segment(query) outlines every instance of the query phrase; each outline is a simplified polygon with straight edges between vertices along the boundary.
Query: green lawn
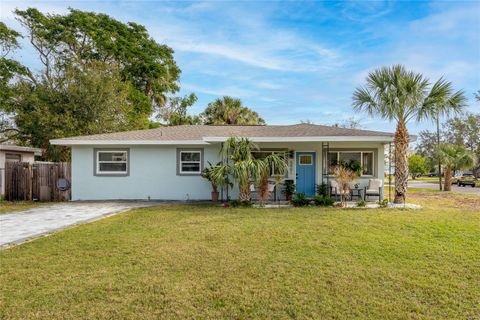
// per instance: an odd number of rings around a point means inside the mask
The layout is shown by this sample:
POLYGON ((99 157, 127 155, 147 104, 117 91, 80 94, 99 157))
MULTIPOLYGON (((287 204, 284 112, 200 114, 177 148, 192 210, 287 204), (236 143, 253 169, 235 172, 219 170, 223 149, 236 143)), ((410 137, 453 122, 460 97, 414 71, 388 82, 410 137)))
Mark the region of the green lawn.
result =
MULTIPOLYGON (((408 180, 414 180, 427 182, 438 183, 439 179, 438 177, 418 177, 414 179, 409 178, 411 179, 408 180)), ((443 182, 443 177, 442 180, 443 182)))
POLYGON ((85 319, 105 318, 172 319, 196 318, 201 319, 301 318, 370 319, 479 319, 480 312, 480 197, 423 192, 411 194, 413 201, 431 207, 417 211, 397 210, 351 210, 310 208, 300 209, 228 209, 204 206, 168 205, 135 210, 99 221, 69 229, 48 237, 0 251, 0 318, 85 319))
POLYGON ((29 209, 38 206, 42 204, 36 202, 26 201, 11 202, 3 200, 0 200, 0 214, 9 213, 13 211, 17 211, 29 209))

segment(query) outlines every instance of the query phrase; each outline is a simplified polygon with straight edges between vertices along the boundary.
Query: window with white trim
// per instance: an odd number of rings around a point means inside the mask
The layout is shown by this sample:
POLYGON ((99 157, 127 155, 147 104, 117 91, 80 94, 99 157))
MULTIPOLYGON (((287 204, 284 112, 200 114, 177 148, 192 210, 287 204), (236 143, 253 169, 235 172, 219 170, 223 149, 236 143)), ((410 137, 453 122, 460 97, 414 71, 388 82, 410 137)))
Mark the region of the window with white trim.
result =
POLYGON ((183 150, 179 152, 179 174, 200 174, 202 169, 202 150, 183 150))
POLYGON ((128 150, 97 150, 96 153, 96 175, 128 175, 128 150))
POLYGON ((313 156, 311 155, 299 155, 299 165, 312 165, 313 163, 313 156))
POLYGON ((333 175, 332 168, 339 164, 347 164, 353 162, 358 162, 362 168, 362 172, 361 176, 374 176, 374 151, 332 151, 328 153, 327 158, 328 173, 333 175))

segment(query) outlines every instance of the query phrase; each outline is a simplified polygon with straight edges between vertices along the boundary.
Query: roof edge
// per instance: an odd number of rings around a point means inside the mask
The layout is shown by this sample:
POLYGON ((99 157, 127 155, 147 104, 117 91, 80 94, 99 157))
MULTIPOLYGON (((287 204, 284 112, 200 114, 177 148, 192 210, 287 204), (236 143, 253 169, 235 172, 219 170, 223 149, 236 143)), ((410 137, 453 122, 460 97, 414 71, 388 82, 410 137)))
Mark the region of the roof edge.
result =
MULTIPOLYGON (((246 137, 250 140, 254 142, 392 142, 394 138, 393 135, 387 135, 383 136, 315 136, 293 137, 280 137, 282 136, 274 137, 246 137)), ((204 137, 203 140, 209 142, 221 142, 225 141, 231 137, 204 137)))
POLYGON ((202 140, 91 140, 71 139, 65 138, 67 139, 56 139, 50 140, 50 144, 55 145, 71 146, 72 145, 174 145, 181 144, 202 145, 206 145, 210 143, 202 140))
POLYGON ((0 150, 7 151, 26 152, 30 152, 35 154, 33 155, 38 155, 39 157, 42 153, 42 148, 28 147, 14 145, 10 145, 0 144, 0 150))

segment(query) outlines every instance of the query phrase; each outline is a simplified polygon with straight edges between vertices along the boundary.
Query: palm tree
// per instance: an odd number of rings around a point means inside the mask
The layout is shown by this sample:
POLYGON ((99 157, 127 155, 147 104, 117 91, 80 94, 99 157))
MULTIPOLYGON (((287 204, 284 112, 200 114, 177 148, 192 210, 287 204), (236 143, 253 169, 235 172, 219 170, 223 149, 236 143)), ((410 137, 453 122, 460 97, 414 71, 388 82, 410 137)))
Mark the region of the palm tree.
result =
POLYGON ((232 137, 223 143, 220 153, 221 158, 225 162, 215 168, 214 175, 221 176, 231 176, 233 181, 237 182, 239 187, 239 201, 250 201, 250 185, 252 181, 257 179, 258 172, 260 171, 260 163, 253 157, 252 152, 254 150, 259 150, 258 146, 248 139, 246 138, 236 138, 232 137))
POLYGON ((269 199, 270 195, 269 184, 269 180, 272 176, 275 180, 275 185, 278 186, 282 179, 285 175, 288 170, 288 165, 284 154, 278 154, 272 153, 267 156, 258 163, 260 163, 257 181, 258 192, 261 203, 265 202, 269 199))
POLYGON ((227 96, 222 97, 224 98, 217 99, 213 102, 208 104, 207 108, 205 110, 201 115, 206 125, 260 125, 265 124, 265 121, 254 111, 242 105, 241 100, 227 96))
POLYGON ((474 153, 467 151, 463 146, 459 145, 443 144, 445 145, 440 145, 437 151, 438 152, 438 156, 444 168, 445 177, 444 186, 444 191, 451 191, 451 181, 452 175, 456 170, 460 170, 472 168, 475 164, 476 160, 474 153))
MULTIPOLYGON (((431 93, 424 103, 424 108, 420 111, 426 113, 425 116, 430 118, 435 119, 437 132, 437 149, 440 145, 440 128, 439 121, 440 117, 447 117, 453 114, 458 114, 462 112, 467 100, 463 91, 454 92, 453 87, 451 83, 441 78, 432 86, 431 93)), ((441 160, 438 158, 439 188, 441 191, 442 189, 441 160)))
POLYGON ((288 168, 286 161, 280 155, 272 154, 263 159, 257 159, 253 156, 252 151, 259 150, 258 146, 247 138, 240 138, 232 137, 223 143, 220 155, 223 160, 223 164, 217 165, 214 169, 213 175, 218 179, 221 177, 232 177, 232 180, 238 183, 239 189, 239 201, 250 201, 250 185, 254 182, 261 182, 269 168, 274 167, 275 173, 284 174, 288 168))
POLYGON ((353 106, 355 111, 365 111, 371 116, 377 115, 382 118, 398 122, 394 138, 395 176, 395 203, 401 203, 405 201, 408 175, 408 152, 409 136, 406 124, 412 120, 420 121, 431 117, 432 106, 441 106, 449 86, 445 86, 444 81, 441 79, 430 88, 430 82, 420 74, 412 71, 407 71, 404 66, 396 65, 389 67, 383 67, 370 73, 366 80, 366 85, 356 89, 353 95, 353 106))

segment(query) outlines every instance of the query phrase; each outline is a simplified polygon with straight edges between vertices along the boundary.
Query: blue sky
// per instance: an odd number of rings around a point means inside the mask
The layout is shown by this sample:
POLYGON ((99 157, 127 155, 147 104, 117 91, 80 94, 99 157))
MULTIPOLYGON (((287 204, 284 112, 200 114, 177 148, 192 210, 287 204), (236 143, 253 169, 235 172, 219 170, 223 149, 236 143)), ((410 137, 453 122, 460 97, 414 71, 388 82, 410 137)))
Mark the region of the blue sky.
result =
MULTIPOLYGON (((15 8, 35 7, 45 12, 66 13, 68 7, 106 13, 121 21, 132 21, 145 25, 153 38, 172 47, 181 70, 181 94, 195 93, 199 99, 191 111, 195 113, 201 112, 209 102, 220 96, 227 95, 241 98, 244 104, 255 110, 270 124, 293 124, 307 119, 318 124, 330 124, 354 117, 361 122, 364 128, 392 131, 394 127, 386 121, 371 119, 362 114, 354 114, 351 107, 351 96, 354 89, 362 84, 368 72, 380 66, 400 63, 436 81, 441 75, 454 83, 455 88, 464 90, 469 99, 469 110, 479 112, 480 106, 473 98, 473 93, 480 88, 480 1, 405 2, 366 2, 245 2, 156 2, 124 1, 120 2, 92 1, 75 2, 71 1, 2 1, 0 5, 0 17, 2 21, 22 32, 11 11, 15 8)), ((18 53, 24 63, 35 68, 39 66, 32 49, 25 42, 25 48, 18 53)), ((434 126, 427 122, 408 125, 411 133, 434 126)))

